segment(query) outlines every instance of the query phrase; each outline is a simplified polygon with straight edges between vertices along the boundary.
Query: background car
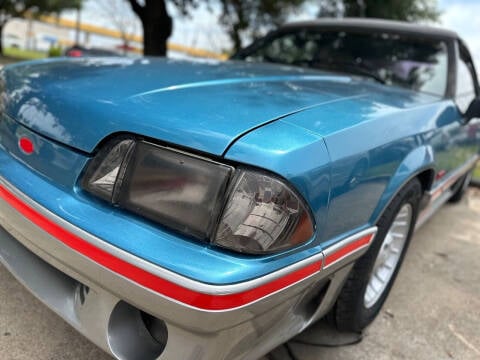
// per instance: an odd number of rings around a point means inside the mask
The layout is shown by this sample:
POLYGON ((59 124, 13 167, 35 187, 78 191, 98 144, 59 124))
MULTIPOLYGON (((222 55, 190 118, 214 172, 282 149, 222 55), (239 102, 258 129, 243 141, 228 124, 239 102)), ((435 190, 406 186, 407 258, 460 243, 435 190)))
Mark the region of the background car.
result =
POLYGON ((73 46, 65 50, 65 56, 70 57, 91 57, 120 56, 120 53, 115 51, 101 48, 88 48, 77 45, 73 46))

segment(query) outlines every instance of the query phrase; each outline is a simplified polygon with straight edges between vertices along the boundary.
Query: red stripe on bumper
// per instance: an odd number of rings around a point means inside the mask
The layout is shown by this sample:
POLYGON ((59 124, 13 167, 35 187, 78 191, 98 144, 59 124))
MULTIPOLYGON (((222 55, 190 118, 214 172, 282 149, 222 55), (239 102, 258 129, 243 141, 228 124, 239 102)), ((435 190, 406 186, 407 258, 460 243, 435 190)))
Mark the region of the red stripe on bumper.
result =
POLYGON ((369 245, 373 238, 375 234, 369 234, 355 241, 348 244, 336 251, 326 256, 324 262, 326 268, 330 265, 363 247, 369 245))
POLYGON ((322 264, 320 260, 258 287, 234 294, 222 295, 215 295, 202 293, 191 290, 159 277, 125 261, 91 244, 85 240, 63 228, 18 198, 6 188, 0 184, 0 197, 33 223, 64 244, 108 269, 160 294, 188 305, 205 310, 224 310, 236 308, 253 302, 298 282, 312 275, 321 270, 322 264))

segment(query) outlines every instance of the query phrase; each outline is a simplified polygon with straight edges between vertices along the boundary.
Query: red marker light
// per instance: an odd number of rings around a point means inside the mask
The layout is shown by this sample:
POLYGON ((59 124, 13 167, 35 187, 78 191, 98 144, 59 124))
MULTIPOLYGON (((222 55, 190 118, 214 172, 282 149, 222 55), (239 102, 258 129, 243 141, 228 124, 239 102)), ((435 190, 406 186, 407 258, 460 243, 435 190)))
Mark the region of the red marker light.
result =
POLYGON ((81 50, 73 49, 71 50, 67 53, 67 56, 72 57, 82 57, 83 53, 81 50))
POLYGON ((19 139, 19 146, 22 151, 23 152, 28 155, 32 154, 34 151, 34 146, 33 142, 29 139, 25 137, 23 137, 19 139))
POLYGON ((443 178, 447 173, 447 171, 445 170, 440 170, 436 175, 436 180, 439 180, 443 178))

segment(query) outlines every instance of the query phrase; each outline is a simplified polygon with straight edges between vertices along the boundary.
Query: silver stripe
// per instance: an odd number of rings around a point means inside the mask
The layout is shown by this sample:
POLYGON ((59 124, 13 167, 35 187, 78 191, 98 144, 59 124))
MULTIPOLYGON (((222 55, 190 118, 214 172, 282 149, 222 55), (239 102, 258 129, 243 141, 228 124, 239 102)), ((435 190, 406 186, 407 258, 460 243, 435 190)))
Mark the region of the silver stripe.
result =
POLYGON ((252 289, 271 282, 286 275, 316 262, 321 262, 323 268, 324 260, 324 254, 333 252, 337 249, 366 235, 376 232, 376 227, 370 228, 353 235, 328 248, 323 252, 317 254, 271 273, 258 278, 236 284, 224 285, 214 285, 196 281, 178 274, 149 262, 114 246, 103 240, 79 228, 63 219, 37 203, 17 189, 0 175, 0 183, 23 202, 27 204, 39 213, 68 231, 86 241, 96 247, 103 250, 124 261, 161 278, 196 292, 213 295, 225 295, 239 293, 252 289))
POLYGON ((21 200, 33 208, 39 213, 68 231, 88 242, 94 246, 107 252, 118 258, 142 269, 159 277, 194 291, 207 294, 218 295, 232 294, 242 292, 262 285, 315 262, 323 261, 323 252, 259 278, 237 284, 227 285, 213 285, 200 282, 193 280, 153 264, 116 247, 97 237, 77 227, 56 215, 37 203, 14 187, 0 175, 0 183, 21 200))
POLYGON ((446 190, 433 201, 432 200, 429 204, 418 216, 417 222, 415 226, 415 231, 417 230, 425 224, 450 198, 453 194, 453 192, 449 190, 446 190))
POLYGON ((421 227, 439 210, 442 205, 448 201, 453 194, 451 190, 451 186, 474 167, 480 157, 476 154, 466 162, 466 163, 456 170, 438 185, 427 193, 430 197, 430 201, 424 210, 419 214, 415 229, 416 231, 421 227), (439 195, 434 196, 437 192, 439 195))
POLYGON ((326 269, 334 265, 348 257, 370 246, 371 243, 373 242, 378 229, 376 226, 364 230, 338 242, 324 250, 325 260, 329 256, 333 254, 347 246, 352 243, 364 237, 369 235, 373 235, 373 236, 369 243, 360 247, 331 263, 322 268, 326 269))
MULTIPOLYGON (((413 179, 417 177, 418 177, 419 173, 416 173, 411 176, 405 181, 404 181, 402 186, 398 188, 395 192, 390 198, 386 205, 385 205, 380 213, 376 218, 374 222, 375 224, 379 220, 385 210, 401 190, 403 186, 413 179)), ((476 162, 480 159, 480 155, 474 155, 471 159, 467 160, 469 161, 459 169, 463 169, 463 167, 468 168, 467 164, 468 166, 469 164, 472 168, 474 167, 476 162)), ((425 193, 431 197, 436 190, 439 190, 440 186, 435 187, 437 188, 428 191, 425 193)), ((452 175, 456 175, 459 170, 458 170, 452 175)), ((450 179, 451 176, 450 176, 446 179, 450 179)), ((431 168, 428 169, 432 170, 431 168)), ((442 185, 444 184, 443 182, 442 185)))
POLYGON ((475 165, 479 159, 479 155, 475 154, 464 164, 453 172, 450 175, 434 188, 427 193, 432 197, 435 193, 439 191, 444 192, 459 179, 475 166, 475 165))

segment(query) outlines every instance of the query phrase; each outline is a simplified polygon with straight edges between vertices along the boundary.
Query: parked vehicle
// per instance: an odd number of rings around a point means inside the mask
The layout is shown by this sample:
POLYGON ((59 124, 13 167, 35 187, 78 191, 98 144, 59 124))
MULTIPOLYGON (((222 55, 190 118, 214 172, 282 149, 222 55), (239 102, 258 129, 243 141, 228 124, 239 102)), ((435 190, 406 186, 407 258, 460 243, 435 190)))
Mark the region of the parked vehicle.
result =
POLYGON ((480 150, 477 134, 480 111, 479 87, 471 56, 455 32, 388 21, 327 20, 286 25, 222 63, 156 59, 100 58, 43 60, 4 67, 0 76, 0 260, 36 296, 97 345, 118 359, 257 359, 327 314, 337 329, 358 331, 366 327, 380 311, 398 272, 414 230, 448 200, 459 202, 468 184, 480 150))
POLYGON ((65 50, 65 56, 70 57, 103 57, 118 56, 121 54, 115 51, 101 48, 89 48, 78 45, 73 45, 75 46, 70 47, 65 50))

